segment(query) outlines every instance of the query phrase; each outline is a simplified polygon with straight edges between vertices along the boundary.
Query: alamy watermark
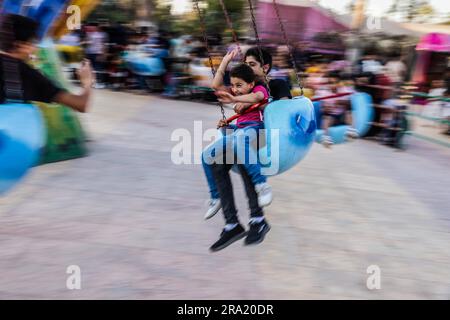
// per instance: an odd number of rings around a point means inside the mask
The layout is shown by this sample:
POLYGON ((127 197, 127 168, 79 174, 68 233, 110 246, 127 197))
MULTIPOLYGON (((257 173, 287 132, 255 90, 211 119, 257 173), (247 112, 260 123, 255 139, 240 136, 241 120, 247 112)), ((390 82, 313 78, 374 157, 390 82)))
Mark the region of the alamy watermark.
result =
POLYGON ((366 26, 368 30, 381 30, 382 28, 382 24, 381 19, 380 17, 372 16, 368 16, 366 20, 366 26))
POLYGON ((66 21, 66 25, 68 30, 77 30, 81 29, 81 8, 77 5, 71 5, 67 7, 66 13, 70 15, 67 19, 66 21))
POLYGON ((67 267, 66 272, 66 273, 71 275, 66 279, 66 285, 67 289, 72 290, 80 290, 81 288, 81 268, 77 265, 71 265, 67 267))
POLYGON ((207 164, 261 164, 261 174, 266 175, 272 175, 278 172, 280 165, 280 133, 279 129, 261 129, 257 130, 253 128, 232 129, 228 128, 203 130, 203 125, 202 121, 194 121, 193 135, 187 128, 180 128, 173 131, 171 135, 171 141, 176 142, 171 151, 171 162, 177 165, 186 164, 202 164, 202 159, 207 164), (264 143, 268 147, 257 149, 257 143, 259 139, 260 146, 264 143), (205 142, 210 143, 205 149, 204 146, 205 142))
POLYGON ((367 278, 366 285, 369 290, 377 290, 381 289, 381 270, 379 266, 377 265, 371 265, 366 269, 367 274, 371 275, 367 278))

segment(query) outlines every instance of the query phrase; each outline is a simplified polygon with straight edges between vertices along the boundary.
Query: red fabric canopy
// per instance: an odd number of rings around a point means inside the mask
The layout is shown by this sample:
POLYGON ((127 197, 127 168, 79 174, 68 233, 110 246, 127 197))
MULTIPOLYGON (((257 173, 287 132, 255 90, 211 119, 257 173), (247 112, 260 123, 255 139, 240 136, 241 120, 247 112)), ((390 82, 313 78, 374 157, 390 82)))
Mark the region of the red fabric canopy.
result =
MULTIPOLYGON (((298 41, 311 40, 317 33, 332 32, 343 32, 350 29, 336 20, 325 10, 311 2, 309 6, 304 2, 299 2, 300 5, 288 5, 278 4, 280 15, 290 41, 294 42, 298 41)), ((281 36, 280 26, 272 2, 261 2, 258 3, 257 22, 259 33, 262 39, 280 40, 281 36)))

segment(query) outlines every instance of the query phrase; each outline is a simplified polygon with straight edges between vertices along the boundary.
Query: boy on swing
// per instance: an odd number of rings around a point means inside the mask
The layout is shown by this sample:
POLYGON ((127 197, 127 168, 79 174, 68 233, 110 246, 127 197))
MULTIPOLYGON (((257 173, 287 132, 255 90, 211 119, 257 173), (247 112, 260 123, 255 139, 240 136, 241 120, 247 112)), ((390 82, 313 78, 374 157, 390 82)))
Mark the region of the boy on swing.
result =
MULTIPOLYGON (((268 79, 267 75, 270 71, 272 66, 272 56, 265 48, 251 47, 245 54, 245 64, 251 68, 256 76, 257 83, 262 84, 267 83, 270 91, 271 99, 276 100, 290 99, 292 98, 288 84, 284 80, 278 79, 268 79)), ((210 188, 210 193, 211 197, 208 209, 205 215, 205 219, 211 218, 220 210, 221 206, 218 193, 208 168, 206 168, 208 184, 210 188)), ((229 63, 238 55, 239 51, 235 49, 225 56, 217 72, 217 76, 214 78, 212 87, 216 90, 224 89, 223 84, 223 76, 229 63)), ((258 180, 257 177, 251 180, 255 183, 255 188, 258 194, 259 205, 262 207, 270 204, 272 200, 272 194, 270 186, 267 183, 256 187, 259 181, 264 181, 264 179, 258 180)), ((243 113, 246 108, 250 107, 253 103, 247 103, 239 102, 234 105, 234 111, 239 114, 243 113)), ((259 108, 263 112, 265 105, 259 108)), ((225 124, 220 121, 219 125, 225 124)))
MULTIPOLYGON (((222 206, 226 221, 226 225, 218 240, 211 246, 210 251, 216 251, 221 250, 236 241, 246 236, 245 245, 257 244, 263 241, 265 236, 270 229, 269 225, 265 220, 261 204, 264 204, 264 200, 270 202, 272 198, 271 189, 267 184, 269 192, 265 193, 257 192, 256 186, 244 165, 238 165, 239 171, 243 179, 251 213, 250 215, 249 232, 245 231, 244 227, 239 223, 233 197, 233 190, 230 178, 229 171, 234 164, 229 164, 214 163, 208 168, 212 174, 212 181, 217 182, 217 188, 211 190, 212 201, 205 218, 211 217, 219 211, 222 206), (214 195, 220 196, 220 199, 214 199, 214 195)), ((256 76, 256 80, 262 81, 266 79, 266 74, 270 71, 272 59, 270 54, 264 49, 260 48, 250 48, 245 55, 245 62, 253 71, 256 76)), ((283 80, 271 80, 269 82, 272 98, 275 100, 291 98, 289 87, 283 80)), ((235 104, 235 111, 240 114, 253 103, 242 101, 235 104)), ((224 59, 219 72, 223 74, 227 65, 233 57, 237 55, 237 51, 224 59)), ((238 101, 225 94, 219 93, 223 102, 238 101)), ((222 85, 222 77, 214 79, 220 81, 214 83, 216 89, 220 89, 222 85)), ((218 125, 223 125, 226 123, 222 121, 218 125)))
MULTIPOLYGON (((261 174, 261 167, 257 160, 257 151, 250 146, 260 131, 258 130, 263 128, 262 113, 258 109, 241 115, 237 120, 235 125, 230 125, 223 119, 219 121, 218 126, 224 134, 223 138, 213 143, 204 150, 202 156, 202 162, 211 195, 210 206, 205 216, 207 220, 217 213, 220 208, 219 196, 214 178, 211 171, 211 165, 216 162, 223 163, 222 160, 230 162, 230 158, 235 154, 237 157, 238 163, 243 165, 255 186, 258 196, 258 202, 261 207, 269 205, 272 200, 272 196, 271 187, 267 184, 267 180, 265 176, 261 174)), ((220 102, 227 103, 235 103, 234 109, 238 113, 243 113, 246 108, 254 104, 262 102, 269 99, 268 91, 262 83, 256 82, 257 78, 251 67, 245 64, 239 64, 230 71, 231 88, 227 88, 223 86, 223 76, 228 65, 238 54, 238 49, 234 49, 225 56, 219 68, 213 81, 212 87, 217 90, 217 94, 220 102)), ((235 160, 231 158, 231 163, 235 160)))

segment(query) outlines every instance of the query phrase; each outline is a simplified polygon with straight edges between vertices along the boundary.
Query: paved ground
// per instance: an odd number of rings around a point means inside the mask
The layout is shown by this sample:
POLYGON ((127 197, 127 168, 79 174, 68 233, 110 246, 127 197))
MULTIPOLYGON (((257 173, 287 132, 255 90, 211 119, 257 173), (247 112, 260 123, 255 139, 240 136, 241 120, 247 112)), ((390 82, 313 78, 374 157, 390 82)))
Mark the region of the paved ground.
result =
MULTIPOLYGON (((441 134, 446 131, 447 126, 438 122, 416 116, 410 116, 408 117, 410 128, 414 133, 420 135, 421 139, 430 140, 434 143, 449 147, 450 145, 450 136, 441 134)), ((424 106, 416 105, 409 106, 409 110, 421 115, 424 110, 424 106)))
MULTIPOLYGON (((170 160, 170 152, 175 143, 170 141, 171 132, 178 127, 193 130, 194 120, 203 120, 212 127, 221 113, 210 105, 101 91, 96 94, 93 113, 82 117, 92 139, 90 157, 38 167, 8 197, 0 199, 0 298, 81 299, 382 299, 450 299, 450 199, 449 149, 411 140, 408 152, 398 152, 370 141, 359 141, 327 150, 316 144, 301 165, 271 180, 276 198, 266 212, 272 228, 264 243, 255 247, 245 247, 237 243, 218 253, 210 254, 207 249, 217 238, 223 223, 220 215, 207 222, 202 220, 207 188, 199 165, 174 165, 170 160), (67 290, 66 267, 77 264, 81 269, 82 290, 67 290), (367 267, 375 264, 381 268, 381 290, 367 290, 367 267)), ((242 222, 246 223, 246 205, 241 181, 233 176, 242 222)))

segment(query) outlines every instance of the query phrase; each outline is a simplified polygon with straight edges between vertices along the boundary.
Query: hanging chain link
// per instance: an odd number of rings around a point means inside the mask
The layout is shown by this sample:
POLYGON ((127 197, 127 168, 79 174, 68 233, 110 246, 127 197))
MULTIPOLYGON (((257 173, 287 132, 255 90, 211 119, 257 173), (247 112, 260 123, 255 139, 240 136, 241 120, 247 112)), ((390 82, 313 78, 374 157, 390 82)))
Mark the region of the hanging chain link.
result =
MULTIPOLYGON (((196 8, 199 17, 200 25, 200 26, 204 40, 207 52, 210 66, 213 77, 214 78, 216 74, 216 70, 214 68, 211 51, 209 45, 204 18, 201 12, 199 5, 198 0, 194 0, 194 4, 196 8)), ((218 102, 219 107, 220 105, 222 117, 225 121, 226 119, 225 111, 223 105, 219 100, 218 102)))
POLYGON ((264 61, 262 53, 262 48, 260 39, 257 27, 256 20, 254 15, 254 11, 252 3, 252 0, 248 0, 250 12, 251 14, 252 23, 254 31, 258 49, 260 61, 261 61, 261 66, 263 69, 264 77, 264 81, 266 85, 269 95, 270 98, 271 96, 268 75, 264 69, 263 66, 264 65, 266 61, 264 61))
POLYGON ((295 60, 294 57, 290 43, 288 38, 280 15, 278 6, 276 2, 276 0, 273 0, 273 3, 274 7, 280 27, 281 30, 286 44, 288 48, 290 57, 294 67, 297 82, 301 90, 301 93, 302 97, 304 93, 303 90, 303 84, 300 77, 299 77, 297 65, 295 60))
POLYGON ((219 0, 219 1, 224 13, 228 27, 231 31, 232 33, 233 41, 236 45, 238 49, 240 56, 243 56, 242 51, 240 47, 237 35, 234 28, 227 9, 223 1, 224 0, 219 0))

